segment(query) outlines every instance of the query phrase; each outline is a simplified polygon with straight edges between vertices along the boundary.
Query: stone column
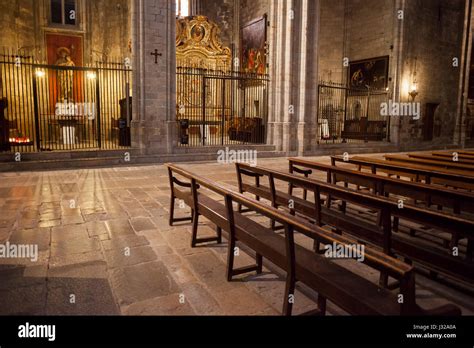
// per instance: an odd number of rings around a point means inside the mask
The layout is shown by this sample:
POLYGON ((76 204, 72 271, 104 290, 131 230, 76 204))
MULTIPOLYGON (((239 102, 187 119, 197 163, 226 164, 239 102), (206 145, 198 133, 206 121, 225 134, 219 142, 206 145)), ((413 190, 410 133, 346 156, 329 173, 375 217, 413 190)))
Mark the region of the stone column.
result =
POLYGON ((466 142, 466 125, 468 106, 469 82, 470 78, 471 56, 472 48, 474 14, 473 7, 473 1, 471 0, 466 1, 465 16, 463 39, 463 51, 460 60, 460 77, 459 86, 458 109, 456 115, 456 125, 454 133, 454 144, 459 146, 464 147, 466 142))
POLYGON ((270 38, 270 76, 271 80, 269 118, 269 140, 276 146, 277 150, 285 152, 289 155, 301 155, 316 142, 316 116, 318 68, 316 49, 318 45, 318 26, 319 0, 290 0, 286 1, 271 1, 270 21, 272 34, 270 38))
POLYGON ((295 116, 297 124, 297 153, 300 157, 316 146, 317 140, 317 130, 318 84, 319 66, 317 50, 319 38, 319 27, 320 1, 308 0, 301 0, 299 9, 301 18, 300 26, 298 29, 300 44, 299 52, 294 53, 301 58, 298 60, 298 77, 296 87, 294 91, 296 95, 297 105, 295 116))
MULTIPOLYGON (((405 102, 402 98, 403 81, 402 81, 404 69, 403 65, 404 55, 404 37, 405 29, 406 7, 405 0, 396 0, 394 3, 394 11, 396 14, 393 20, 393 26, 394 30, 393 34, 394 42, 393 55, 394 59, 391 63, 391 70, 393 77, 393 81, 392 83, 393 89, 390 94, 391 98, 394 102, 405 102), (404 16, 403 19, 399 19, 398 11, 403 11, 404 16)), ((401 136, 402 119, 399 117, 394 117, 390 116, 390 142, 399 146, 400 146, 401 136)))
POLYGON ((161 0, 134 0, 132 15, 134 49, 133 56, 133 68, 134 72, 133 87, 133 110, 132 133, 132 147, 140 149, 142 154, 150 155, 171 153, 176 139, 177 128, 175 122, 176 115, 175 104, 176 94, 175 63, 175 1, 161 0), (156 49, 161 56, 157 57, 156 64, 154 54, 156 49))

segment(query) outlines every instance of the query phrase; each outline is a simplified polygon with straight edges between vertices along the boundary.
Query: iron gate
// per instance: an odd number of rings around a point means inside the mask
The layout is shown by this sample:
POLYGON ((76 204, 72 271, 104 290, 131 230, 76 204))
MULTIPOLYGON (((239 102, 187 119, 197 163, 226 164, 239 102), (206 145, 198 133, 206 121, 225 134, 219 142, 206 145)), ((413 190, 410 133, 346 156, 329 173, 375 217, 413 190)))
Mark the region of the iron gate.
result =
POLYGON ((1 149, 14 152, 54 151, 61 150, 114 149, 126 148, 130 146, 131 99, 130 95, 131 69, 118 61, 97 62, 92 66, 84 67, 47 65, 34 62, 31 56, 5 53, 0 56, 0 106, 4 119, 2 128, 8 136, 8 143, 1 149))
POLYGON ((225 72, 194 68, 182 68, 177 68, 177 94, 176 111, 178 123, 178 130, 179 138, 177 143, 181 146, 210 146, 240 144, 265 144, 268 114, 268 76, 236 72, 225 72))
POLYGON ((345 86, 332 83, 321 82, 318 87, 319 102, 317 120, 318 118, 318 142, 335 143, 357 142, 380 141, 390 141, 390 117, 382 116, 380 111, 382 103, 388 103, 389 99, 389 91, 374 90, 369 88, 364 90, 350 89, 345 86))

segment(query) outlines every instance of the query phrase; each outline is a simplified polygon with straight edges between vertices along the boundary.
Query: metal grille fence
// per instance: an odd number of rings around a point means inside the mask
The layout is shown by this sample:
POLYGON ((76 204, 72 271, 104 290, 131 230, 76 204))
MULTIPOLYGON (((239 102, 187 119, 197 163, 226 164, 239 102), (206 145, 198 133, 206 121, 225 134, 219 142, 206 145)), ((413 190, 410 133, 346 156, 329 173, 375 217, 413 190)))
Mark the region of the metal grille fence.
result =
POLYGON ((359 90, 347 88, 346 86, 332 83, 320 82, 318 89, 319 93, 318 122, 318 141, 321 143, 353 143, 361 142, 390 140, 390 117, 381 116, 380 112, 382 103, 388 103, 389 99, 389 92, 371 89, 359 90))
POLYGON ((225 72, 194 68, 188 68, 178 67, 177 72, 177 96, 176 111, 178 123, 179 145, 192 147, 243 144, 265 144, 268 118, 268 76, 236 72, 225 72))
POLYGON ((31 56, 14 54, 5 51, 0 56, 0 126, 4 135, 0 144, 0 150, 13 152, 58 151, 62 150, 115 149, 130 147, 131 100, 130 95, 131 69, 118 61, 97 62, 92 66, 83 67, 48 65, 35 62, 31 56))

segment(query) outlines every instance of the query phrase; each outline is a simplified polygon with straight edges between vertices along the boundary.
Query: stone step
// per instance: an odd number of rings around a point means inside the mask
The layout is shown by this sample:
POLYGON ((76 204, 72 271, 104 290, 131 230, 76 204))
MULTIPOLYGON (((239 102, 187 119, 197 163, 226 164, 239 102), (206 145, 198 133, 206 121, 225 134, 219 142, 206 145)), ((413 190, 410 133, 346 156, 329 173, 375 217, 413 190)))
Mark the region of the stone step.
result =
MULTIPOLYGON (((96 150, 70 151, 62 151, 40 152, 35 152, 31 153, 25 152, 18 152, 21 156, 21 161, 37 161, 58 160, 81 159, 93 158, 114 157, 118 157, 123 156, 123 154, 127 152, 133 155, 137 155, 140 153, 138 149, 125 149, 121 150, 108 150, 100 151, 96 150)), ((0 162, 10 162, 15 161, 16 153, 0 153, 0 162)))
MULTIPOLYGON (((35 152, 31 153, 25 152, 18 152, 21 156, 21 161, 33 161, 56 160, 82 159, 112 157, 122 157, 127 153, 133 156, 137 156, 141 155, 140 149, 128 148, 117 150, 87 150, 65 151, 35 152)), ((174 154, 182 155, 189 154, 196 154, 200 155, 211 154, 215 154, 220 150, 228 148, 237 150, 256 150, 259 152, 271 152, 275 151, 275 146, 271 145, 231 145, 227 146, 195 147, 186 148, 182 147, 174 149, 174 154)), ((15 157, 18 153, 12 152, 7 153, 0 153, 0 162, 9 162, 16 161, 15 157)))
POLYGON ((178 154, 193 153, 215 153, 219 150, 229 148, 229 149, 248 150, 256 150, 260 152, 268 152, 275 151, 275 145, 225 145, 223 146, 217 146, 195 147, 179 147, 174 149, 174 152, 178 154))
MULTIPOLYGON (((130 160, 126 161, 124 155, 116 156, 100 156, 85 158, 59 158, 44 160, 45 159, 25 160, 17 162, 11 160, 7 162, 6 161, 0 162, 0 172, 27 171, 33 171, 54 170, 75 168, 76 169, 108 167, 159 164, 174 162, 178 163, 183 162, 217 161, 217 151, 213 153, 174 154, 162 155, 140 155, 130 154, 130 160)), ((258 158, 273 158, 285 156, 285 153, 273 151, 258 151, 258 158)))

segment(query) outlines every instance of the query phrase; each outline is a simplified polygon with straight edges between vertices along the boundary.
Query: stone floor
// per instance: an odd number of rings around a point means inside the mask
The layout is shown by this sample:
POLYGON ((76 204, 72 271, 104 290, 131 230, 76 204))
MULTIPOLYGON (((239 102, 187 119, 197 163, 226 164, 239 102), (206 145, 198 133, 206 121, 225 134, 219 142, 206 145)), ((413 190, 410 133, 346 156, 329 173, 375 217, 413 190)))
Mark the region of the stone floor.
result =
MULTIPOLYGON (((117 315, 278 315, 281 309, 284 290, 284 274, 267 264, 262 275, 248 275, 230 283, 225 280, 226 244, 190 248, 190 223, 183 223, 173 227, 168 226, 169 192, 167 172, 163 165, 141 167, 73 170, 49 172, 0 173, 0 243, 39 245, 39 260, 0 258, 0 315, 30 314, 35 315, 117 315)), ((452 301, 462 307, 464 314, 474 314, 473 298, 417 274, 419 304, 428 307, 452 301)), ((182 165, 217 182, 232 186, 236 184, 234 167, 213 162, 182 165)), ((300 285, 295 297, 295 314, 314 308, 315 293, 300 285)), ((287 161, 282 159, 258 160, 260 165, 287 171, 287 161)), ((237 266, 252 264, 252 258, 243 250, 236 259, 237 266)), ((199 233, 214 234, 212 226, 203 221, 199 233)), ((331 315, 345 314, 331 303, 328 308, 331 315)), ((177 204, 177 214, 183 216, 189 215, 189 210, 177 204)), ((378 274, 364 269, 365 276, 376 279, 378 274)), ((318 158, 325 162, 329 158, 318 158)))

